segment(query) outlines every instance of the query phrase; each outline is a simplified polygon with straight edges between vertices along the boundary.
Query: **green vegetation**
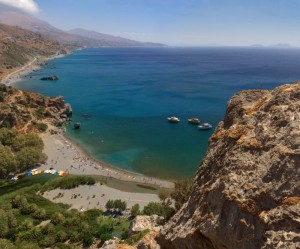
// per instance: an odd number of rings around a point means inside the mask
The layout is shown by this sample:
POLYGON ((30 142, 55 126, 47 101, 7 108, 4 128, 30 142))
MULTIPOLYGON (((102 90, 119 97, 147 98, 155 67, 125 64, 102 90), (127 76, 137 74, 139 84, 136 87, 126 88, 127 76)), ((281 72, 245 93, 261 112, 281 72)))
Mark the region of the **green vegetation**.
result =
POLYGON ((126 210, 127 204, 126 202, 118 199, 119 200, 109 200, 106 204, 106 206, 105 206, 108 212, 118 212, 120 214, 124 211, 126 210))
POLYGON ((131 214, 134 218, 135 217, 141 213, 139 204, 136 204, 132 206, 131 210, 131 214))
POLYGON ((50 181, 43 185, 42 189, 41 187, 41 192, 49 191, 51 190, 60 188, 61 189, 70 189, 78 187, 80 185, 94 185, 96 182, 94 178, 93 177, 85 176, 75 176, 69 175, 67 176, 62 178, 58 178, 54 180, 50 181))
POLYGON ((133 245, 139 241, 146 235, 151 231, 148 229, 145 230, 140 232, 125 240, 124 242, 130 245, 133 245))
POLYGON ((175 182, 175 188, 171 194, 171 198, 174 199, 175 203, 175 209, 178 210, 182 207, 185 202, 187 202, 191 194, 193 187, 193 182, 190 180, 186 179, 184 180, 180 180, 175 182))
POLYGON ((11 173, 21 172, 29 169, 46 160, 47 157, 42 151, 44 147, 43 141, 35 134, 27 133, 29 134, 24 134, 18 133, 16 129, 2 128, 0 130, 0 179, 7 177, 11 173))
POLYGON ((37 129, 41 132, 46 132, 48 128, 48 125, 44 123, 37 123, 36 125, 37 129))
POLYGON ((158 215, 163 217, 167 220, 169 220, 175 213, 175 211, 173 207, 172 208, 170 203, 158 202, 150 202, 149 204, 144 207, 143 214, 148 215, 158 215))
MULTIPOLYGON (((61 183, 66 189, 74 185, 69 182, 75 183, 82 182, 83 178, 70 176, 64 178, 60 178, 50 175, 37 175, 35 176, 25 177, 14 184, 3 187, 3 194, 0 194, 0 248, 44 248, 48 247, 55 248, 86 248, 92 244, 95 240, 100 240, 100 246, 105 241, 114 237, 117 237, 131 244, 135 243, 143 237, 148 231, 142 232, 129 238, 128 234, 129 222, 121 216, 114 218, 110 216, 105 216, 101 210, 94 209, 83 212, 73 209, 69 210, 69 206, 64 204, 55 204, 46 199, 39 194, 42 189, 52 189, 61 183), (30 181, 37 184, 27 187, 30 181), (4 194, 5 190, 9 190, 8 193, 4 194), (68 245, 63 244, 68 240, 68 245)), ((120 200, 112 201, 112 209, 119 211, 126 209, 126 203, 120 200)), ((90 184, 90 177, 85 177, 85 183, 90 184)))
POLYGON ((153 187, 148 185, 136 184, 138 187, 151 190, 157 190, 157 188, 153 187))

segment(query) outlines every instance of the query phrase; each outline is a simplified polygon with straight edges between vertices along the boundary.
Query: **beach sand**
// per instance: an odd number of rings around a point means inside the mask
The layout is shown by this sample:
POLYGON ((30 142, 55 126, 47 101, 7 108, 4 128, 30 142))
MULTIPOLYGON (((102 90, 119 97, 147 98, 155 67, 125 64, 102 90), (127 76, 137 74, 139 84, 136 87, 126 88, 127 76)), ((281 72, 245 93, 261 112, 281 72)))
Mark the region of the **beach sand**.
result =
POLYGON ((40 69, 43 65, 46 62, 53 59, 58 58, 65 56, 64 54, 57 54, 55 55, 50 57, 46 57, 40 56, 33 58, 32 61, 29 62, 23 66, 6 75, 4 75, 1 83, 8 85, 10 85, 19 81, 25 76, 36 70, 40 69))
POLYGON ((46 164, 39 167, 43 170, 51 168, 58 170, 68 171, 70 174, 79 175, 89 175, 102 176, 109 179, 116 179, 120 181, 132 182, 142 184, 152 185, 157 187, 170 188, 174 188, 174 183, 172 182, 155 178, 146 176, 139 174, 122 170, 111 166, 103 162, 99 162, 94 159, 84 151, 76 144, 67 139, 64 135, 60 134, 56 134, 52 135, 48 132, 41 135, 45 145, 44 151, 48 157, 46 164))
POLYGON ((83 211, 90 209, 100 209, 105 210, 105 206, 108 200, 113 200, 120 199, 127 203, 127 208, 131 208, 135 204, 139 204, 142 210, 149 202, 158 202, 160 201, 157 194, 143 193, 135 193, 118 190, 107 186, 108 185, 100 185, 99 183, 92 186, 82 185, 76 188, 68 190, 57 189, 51 191, 45 192, 43 196, 48 199, 54 202, 59 203, 69 204, 73 208, 83 211))
MULTIPOLYGON (((58 170, 68 171, 71 175, 88 175, 97 177, 99 180, 103 180, 107 183, 103 185, 98 184, 92 187, 86 186, 79 186, 78 188, 70 190, 55 190, 45 193, 45 197, 53 201, 71 204, 73 208, 83 209, 98 208, 103 208, 108 200, 120 199, 127 202, 129 208, 135 203, 139 203, 141 207, 152 201, 159 201, 158 194, 160 188, 174 189, 174 184, 173 182, 150 177, 135 173, 122 170, 102 162, 95 160, 90 154, 85 151, 77 144, 64 136, 61 130, 55 127, 49 125, 50 129, 58 131, 58 134, 52 135, 48 132, 40 135, 45 145, 44 151, 47 155, 48 159, 46 163, 39 168, 45 170, 51 168, 58 170), (55 198, 59 193, 63 193, 64 197, 55 198), (75 194, 80 194, 80 198, 71 198, 75 194), (92 198, 93 194, 96 197, 92 198)), ((4 77, 2 83, 9 85, 20 80, 26 75, 40 68, 48 60, 64 56, 58 54, 52 57, 43 57, 35 58, 27 64, 4 77)))
POLYGON ((83 150, 75 143, 69 140, 62 134, 51 134, 48 132, 41 135, 45 145, 44 151, 48 157, 47 162, 39 168, 43 170, 51 168, 58 170, 68 171, 72 175, 87 175, 94 176, 98 179, 106 183, 102 185, 98 183, 93 186, 80 186, 74 189, 68 190, 57 189, 51 191, 45 192, 43 196, 51 201, 69 204, 74 208, 81 210, 86 210, 94 208, 98 208, 105 209, 105 205, 108 200, 113 200, 120 199, 126 201, 128 209, 137 203, 140 205, 141 209, 150 202, 159 202, 158 192, 160 188, 174 188, 174 183, 172 182, 146 176, 130 172, 120 170, 104 163, 96 160, 83 150))

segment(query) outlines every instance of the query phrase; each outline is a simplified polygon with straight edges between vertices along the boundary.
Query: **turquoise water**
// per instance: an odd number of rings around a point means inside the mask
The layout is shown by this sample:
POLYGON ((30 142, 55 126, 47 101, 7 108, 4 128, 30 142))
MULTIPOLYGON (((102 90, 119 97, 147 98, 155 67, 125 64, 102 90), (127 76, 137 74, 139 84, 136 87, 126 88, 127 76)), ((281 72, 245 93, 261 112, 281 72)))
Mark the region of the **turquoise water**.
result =
POLYGON ((213 131, 198 131, 196 126, 187 124, 187 118, 194 116, 215 126, 224 116, 227 101, 235 92, 245 89, 271 89, 280 84, 300 79, 300 50, 286 49, 228 48, 99 48, 79 51, 65 57, 53 60, 40 70, 15 85, 19 88, 42 93, 50 96, 63 95, 66 101, 71 103, 74 111, 73 120, 81 122, 82 126, 80 130, 74 130, 70 127, 67 131, 67 135, 79 142, 97 158, 127 170, 164 178, 192 177, 201 161, 208 146, 208 139, 213 131), (180 124, 169 124, 165 119, 173 114, 181 119, 180 124), (57 82, 38 80, 43 76, 48 76, 54 74, 60 78, 57 82), (91 119, 85 120, 84 114, 90 115, 91 119))

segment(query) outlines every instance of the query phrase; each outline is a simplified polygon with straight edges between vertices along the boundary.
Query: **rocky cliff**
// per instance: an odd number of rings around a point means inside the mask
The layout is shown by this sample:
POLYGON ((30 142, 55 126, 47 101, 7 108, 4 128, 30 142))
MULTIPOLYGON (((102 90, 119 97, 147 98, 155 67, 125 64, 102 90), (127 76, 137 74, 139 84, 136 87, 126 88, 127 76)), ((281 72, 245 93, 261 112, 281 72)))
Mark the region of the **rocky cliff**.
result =
POLYGON ((198 169, 194 180, 195 185, 190 199, 173 218, 164 226, 158 238, 161 247, 167 249, 242 249, 275 248, 300 248, 300 82, 281 86, 271 91, 262 90, 252 91, 243 91, 237 94, 228 102, 227 111, 223 121, 219 123, 209 142, 209 147, 205 157, 198 169))
POLYGON ((60 96, 56 97, 47 97, 40 94, 28 92, 24 92, 3 84, 0 84, 0 127, 13 127, 21 131, 28 132, 28 131, 41 132, 46 130, 48 126, 61 126, 66 120, 68 116, 72 114, 72 110, 70 105, 64 103, 64 98, 60 96))

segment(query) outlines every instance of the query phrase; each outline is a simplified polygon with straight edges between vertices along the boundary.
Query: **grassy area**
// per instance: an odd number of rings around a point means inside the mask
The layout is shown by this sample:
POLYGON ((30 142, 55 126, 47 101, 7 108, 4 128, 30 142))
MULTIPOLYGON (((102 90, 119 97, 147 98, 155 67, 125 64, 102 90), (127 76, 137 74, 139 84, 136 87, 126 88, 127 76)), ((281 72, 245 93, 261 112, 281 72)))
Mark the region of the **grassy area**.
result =
POLYGON ((136 184, 138 187, 151 190, 155 190, 156 192, 157 188, 153 187, 154 186, 140 184, 136 184))
POLYGON ((48 174, 38 174, 40 175, 30 176, 26 176, 23 178, 15 182, 11 182, 9 183, 5 180, 1 180, 0 185, 2 182, 2 185, 0 187, 0 196, 4 194, 7 194, 18 190, 26 187, 31 186, 35 184, 39 184, 43 185, 44 184, 50 180, 58 178, 58 176, 56 176, 48 174))
POLYGON ((93 185, 97 182, 96 181, 93 177, 85 176, 77 176, 69 175, 67 176, 62 178, 58 178, 54 180, 48 182, 44 184, 42 188, 41 187, 41 192, 49 191, 51 190, 60 188, 61 189, 70 189, 78 187, 80 185, 93 185))

